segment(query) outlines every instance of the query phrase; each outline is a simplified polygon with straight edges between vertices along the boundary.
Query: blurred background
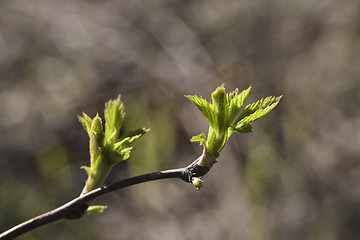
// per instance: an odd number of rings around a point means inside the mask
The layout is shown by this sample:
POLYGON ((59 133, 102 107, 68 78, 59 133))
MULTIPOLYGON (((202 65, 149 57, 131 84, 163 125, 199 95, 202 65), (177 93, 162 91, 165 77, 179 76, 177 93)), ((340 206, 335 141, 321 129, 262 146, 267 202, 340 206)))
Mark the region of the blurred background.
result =
POLYGON ((209 100, 211 92, 224 82, 227 91, 253 86, 247 103, 272 95, 283 95, 281 102, 271 113, 254 124, 254 132, 250 134, 234 134, 222 152, 218 162, 204 178, 204 188, 198 193, 193 185, 174 179, 142 184, 101 197, 95 203, 110 206, 103 214, 94 214, 77 220, 56 222, 24 235, 18 239, 106 239, 172 239, 176 240, 195 239, 217 240, 225 239, 267 240, 278 239, 309 240, 360 239, 360 111, 360 2, 355 0, 290 1, 202 0, 191 1, 169 0, 91 0, 85 1, 13 0, 0 3, 0 231, 65 203, 80 194, 86 178, 85 171, 79 168, 89 164, 88 138, 77 118, 83 111, 93 117, 98 111, 102 117, 105 102, 121 94, 127 110, 126 130, 141 127, 150 127, 152 131, 138 141, 129 161, 117 166, 107 182, 112 182, 126 177, 153 171, 185 166, 198 157, 202 150, 198 144, 188 141, 192 136, 207 131, 207 122, 195 106, 182 95, 189 94, 201 95, 209 100))

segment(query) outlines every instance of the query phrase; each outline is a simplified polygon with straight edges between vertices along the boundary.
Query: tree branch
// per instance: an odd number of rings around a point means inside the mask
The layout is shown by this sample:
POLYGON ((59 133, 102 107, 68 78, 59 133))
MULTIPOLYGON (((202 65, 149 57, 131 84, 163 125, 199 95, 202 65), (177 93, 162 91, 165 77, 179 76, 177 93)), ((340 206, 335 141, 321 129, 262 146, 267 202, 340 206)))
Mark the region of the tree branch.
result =
POLYGON ((89 206, 88 207, 88 202, 98 197, 113 191, 134 185, 141 183, 157 180, 171 178, 179 178, 186 182, 191 182, 193 176, 199 176, 196 173, 197 160, 185 168, 182 168, 163 171, 146 174, 125 179, 106 186, 104 187, 95 189, 89 192, 85 193, 63 205, 53 210, 33 218, 14 227, 0 234, 0 240, 7 240, 12 239, 29 231, 33 230, 42 226, 61 219, 74 219, 82 217, 89 206))

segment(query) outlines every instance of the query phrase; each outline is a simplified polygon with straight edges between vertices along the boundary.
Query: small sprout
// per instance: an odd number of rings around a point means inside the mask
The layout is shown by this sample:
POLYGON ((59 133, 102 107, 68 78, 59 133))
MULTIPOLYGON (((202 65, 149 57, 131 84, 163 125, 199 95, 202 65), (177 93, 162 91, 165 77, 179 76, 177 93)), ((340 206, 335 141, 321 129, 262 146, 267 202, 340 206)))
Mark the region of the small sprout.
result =
POLYGON ((205 133, 202 133, 196 136, 194 136, 189 140, 192 142, 198 142, 202 145, 204 145, 206 141, 206 137, 205 133))
POLYGON ((195 187, 196 187, 199 192, 201 190, 199 189, 203 187, 203 182, 200 178, 196 177, 193 177, 192 182, 195 187))
MULTIPOLYGON (((282 97, 268 97, 248 105, 243 109, 246 100, 249 94, 251 87, 239 93, 238 89, 227 94, 225 91, 224 85, 220 85, 211 95, 212 102, 211 103, 201 97, 188 95, 186 97, 195 104, 202 113, 209 123, 209 128, 207 136, 203 133, 191 138, 191 142, 199 142, 204 148, 204 154, 197 163, 198 166, 202 166, 210 169, 215 162, 230 136, 235 132, 248 133, 252 131, 252 127, 251 123, 269 113, 272 109, 276 107, 282 97)), ((199 190, 202 185, 202 181, 198 178, 194 178, 193 183, 199 190)))
POLYGON ((134 148, 130 145, 150 130, 146 128, 141 128, 133 130, 122 136, 119 135, 125 119, 125 109, 119 95, 117 99, 109 101, 105 104, 104 116, 105 120, 104 127, 101 119, 98 114, 92 119, 83 112, 83 116, 79 116, 79 120, 89 135, 90 140, 89 144, 90 154, 90 167, 85 166, 81 167, 87 172, 88 178, 83 193, 103 186, 106 179, 109 174, 112 167, 118 163, 125 160, 130 157, 130 153, 134 148))
POLYGON ((90 205, 86 211, 86 213, 102 213, 107 207, 108 206, 98 205, 92 205, 91 207, 90 205))

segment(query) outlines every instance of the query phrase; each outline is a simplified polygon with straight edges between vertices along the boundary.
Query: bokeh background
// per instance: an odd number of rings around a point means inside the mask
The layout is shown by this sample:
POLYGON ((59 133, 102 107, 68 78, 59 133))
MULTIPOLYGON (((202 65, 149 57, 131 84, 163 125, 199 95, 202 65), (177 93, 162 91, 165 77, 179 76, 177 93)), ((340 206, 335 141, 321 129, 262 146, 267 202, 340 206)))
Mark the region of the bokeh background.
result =
POLYGON ((83 111, 94 117, 97 111, 102 116, 104 102, 121 94, 127 110, 125 129, 148 127, 152 130, 139 141, 129 161, 116 167, 108 182, 112 182, 128 176, 187 165, 201 154, 201 146, 189 141, 191 136, 207 131, 207 123, 199 111, 182 95, 197 94, 209 99, 212 91, 223 82, 228 91, 253 87, 247 103, 272 95, 283 95, 282 101, 271 113, 254 124, 254 132, 250 134, 234 134, 220 156, 219 161, 204 179, 204 188, 199 192, 191 185, 178 180, 166 180, 139 185, 101 197, 96 202, 110 206, 103 214, 94 214, 77 220, 54 223, 24 235, 18 239, 130 239, 183 239, 305 240, 360 239, 360 35, 360 0, 289 1, 239 0, 199 0, 191 1, 169 0, 91 0, 85 1, 13 0, 0 3, 0 231, 60 205, 75 197, 81 192, 86 176, 81 167, 89 163, 87 135, 76 118, 83 111))

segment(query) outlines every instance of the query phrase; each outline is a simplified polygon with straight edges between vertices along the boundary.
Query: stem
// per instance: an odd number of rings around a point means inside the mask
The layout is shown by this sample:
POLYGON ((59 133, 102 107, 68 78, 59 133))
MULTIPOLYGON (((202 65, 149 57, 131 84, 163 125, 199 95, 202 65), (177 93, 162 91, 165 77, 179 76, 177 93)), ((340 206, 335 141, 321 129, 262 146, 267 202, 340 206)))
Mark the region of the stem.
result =
POLYGON ((194 165, 194 163, 185 168, 175 169, 151 173, 129 178, 122 180, 101 188, 97 188, 84 194, 53 210, 33 218, 14 227, 0 234, 0 240, 7 240, 12 239, 27 232, 42 226, 61 219, 74 219, 82 217, 88 207, 87 202, 107 193, 120 189, 141 183, 162 179, 171 178, 180 178, 186 182, 190 182, 193 174, 189 168, 189 167, 194 165))
POLYGON ((110 172, 112 167, 105 159, 101 159, 99 163, 96 164, 96 167, 92 166, 91 173, 86 181, 85 186, 81 194, 88 192, 104 185, 104 183, 110 172))

